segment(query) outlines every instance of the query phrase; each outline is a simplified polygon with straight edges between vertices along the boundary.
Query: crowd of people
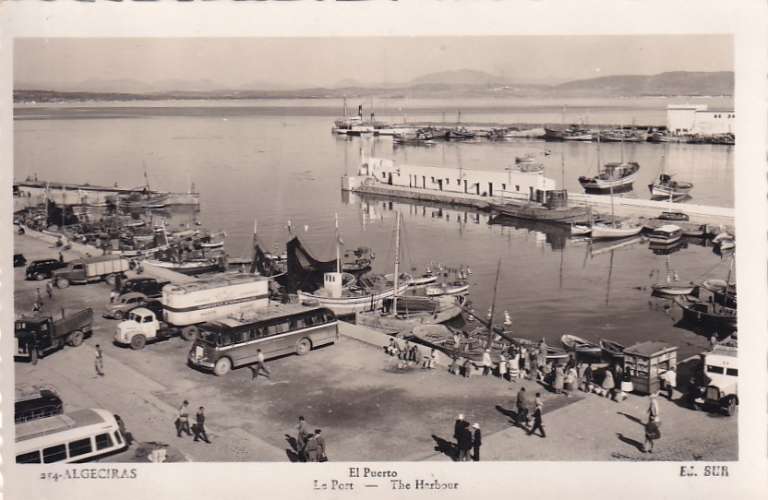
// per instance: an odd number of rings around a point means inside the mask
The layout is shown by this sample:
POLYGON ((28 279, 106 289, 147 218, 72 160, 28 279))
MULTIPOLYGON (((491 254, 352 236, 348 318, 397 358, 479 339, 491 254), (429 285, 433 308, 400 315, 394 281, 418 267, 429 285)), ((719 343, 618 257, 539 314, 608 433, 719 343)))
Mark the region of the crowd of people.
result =
POLYGON ((435 348, 429 349, 420 345, 401 338, 391 338, 389 344, 384 347, 385 353, 397 359, 397 369, 402 370, 413 367, 419 366, 423 369, 434 369, 440 363, 440 354, 435 348))

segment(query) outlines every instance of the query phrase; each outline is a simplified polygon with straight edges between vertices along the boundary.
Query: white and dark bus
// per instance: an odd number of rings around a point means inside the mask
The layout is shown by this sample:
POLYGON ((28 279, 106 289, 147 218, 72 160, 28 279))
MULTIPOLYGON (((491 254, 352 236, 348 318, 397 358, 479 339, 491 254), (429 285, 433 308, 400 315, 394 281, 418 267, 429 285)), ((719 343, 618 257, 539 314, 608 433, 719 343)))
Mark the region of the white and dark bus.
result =
POLYGON ((20 423, 15 425, 16 462, 41 464, 86 462, 122 451, 128 446, 119 417, 104 409, 82 409, 76 411, 20 423))
POLYGON ((198 337, 192 346, 188 356, 189 363, 194 367, 212 371, 219 376, 223 376, 233 368, 253 363, 257 360, 257 349, 261 349, 265 359, 292 353, 299 355, 306 354, 316 347, 333 343, 338 339, 338 320, 330 309, 319 307, 308 307, 295 304, 271 304, 262 310, 237 317, 231 317, 200 324, 198 337))

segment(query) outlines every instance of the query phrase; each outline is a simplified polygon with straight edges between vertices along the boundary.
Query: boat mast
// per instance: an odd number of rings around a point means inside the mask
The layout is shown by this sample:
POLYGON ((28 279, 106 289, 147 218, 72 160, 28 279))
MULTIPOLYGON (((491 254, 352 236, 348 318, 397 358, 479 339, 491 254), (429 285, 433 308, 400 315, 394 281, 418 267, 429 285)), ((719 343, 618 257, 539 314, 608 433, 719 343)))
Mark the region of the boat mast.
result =
POLYGON ((335 222, 336 244, 336 272, 341 274, 340 246, 341 240, 339 230, 338 213, 335 213, 335 222))
POLYGON ((495 311, 497 295, 501 266, 501 260, 500 257, 498 261, 492 302, 490 316, 488 323, 488 331, 489 329, 488 339, 486 344, 486 348, 490 349, 492 344, 494 335, 493 328, 493 320, 495 311))
POLYGON ((392 307, 394 316, 397 316, 397 304, 399 281, 399 263, 400 241, 400 212, 396 211, 396 228, 394 258, 394 291, 392 307))

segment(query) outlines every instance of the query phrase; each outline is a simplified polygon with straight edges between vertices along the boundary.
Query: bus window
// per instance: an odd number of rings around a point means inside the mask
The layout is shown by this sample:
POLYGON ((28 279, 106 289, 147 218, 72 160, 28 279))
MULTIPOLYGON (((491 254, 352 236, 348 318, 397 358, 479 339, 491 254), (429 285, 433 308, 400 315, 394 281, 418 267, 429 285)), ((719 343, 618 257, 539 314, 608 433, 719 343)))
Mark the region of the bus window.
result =
POLYGON ((732 368, 727 368, 726 371, 726 375, 733 376, 738 376, 738 369, 732 368))
POLYGON ((718 374, 722 374, 725 372, 724 371, 723 367, 719 366, 707 365, 707 372, 709 373, 718 374))
POLYGON ((96 436, 96 446, 97 450, 108 448, 113 446, 112 440, 109 434, 105 433, 104 434, 100 434, 96 436))
POLYGON ((286 332, 290 330, 290 320, 283 319, 283 320, 276 324, 278 333, 281 333, 286 332))
POLYGON ((266 327, 266 335, 269 336, 275 335, 277 332, 278 334, 277 325, 273 324, 266 327))
POLYGON ((93 452, 92 451, 92 446, 90 437, 83 439, 71 442, 68 444, 69 450, 69 456, 73 457, 93 452))
POLYGON ((61 461, 66 460, 67 456, 66 448, 64 444, 45 448, 43 451, 43 463, 52 463, 61 461))
POLYGON ((232 344, 232 338, 230 333, 221 333, 219 337, 219 346, 228 346, 232 344))
POLYGON ((26 453, 17 455, 16 460, 17 463, 41 463, 40 452, 38 451, 34 451, 26 453))

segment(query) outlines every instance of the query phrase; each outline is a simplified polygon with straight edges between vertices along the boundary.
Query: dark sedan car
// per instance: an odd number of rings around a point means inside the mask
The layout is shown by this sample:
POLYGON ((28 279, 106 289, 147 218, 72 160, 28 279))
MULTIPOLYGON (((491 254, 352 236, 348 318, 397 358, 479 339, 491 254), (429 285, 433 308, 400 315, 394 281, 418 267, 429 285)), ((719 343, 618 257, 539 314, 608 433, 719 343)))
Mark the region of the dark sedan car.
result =
POLYGON ((129 279, 124 282, 120 291, 121 293, 136 292, 141 293, 150 298, 157 298, 162 296, 162 288, 170 282, 166 281, 160 282, 154 278, 148 277, 138 277, 129 279))
POLYGON ((67 264, 56 259, 44 259, 32 261, 27 267, 25 273, 27 279, 41 280, 51 278, 53 271, 67 266, 67 264))

